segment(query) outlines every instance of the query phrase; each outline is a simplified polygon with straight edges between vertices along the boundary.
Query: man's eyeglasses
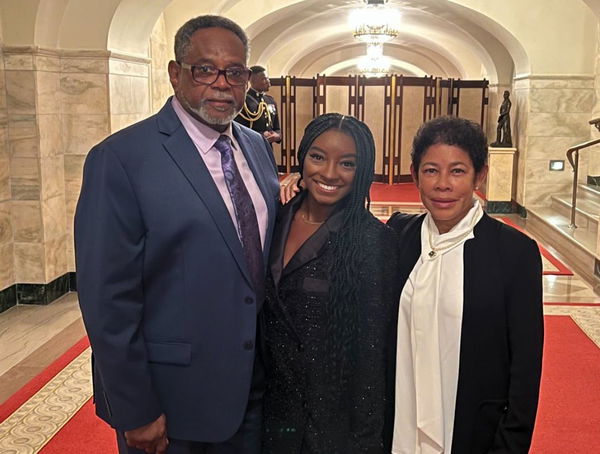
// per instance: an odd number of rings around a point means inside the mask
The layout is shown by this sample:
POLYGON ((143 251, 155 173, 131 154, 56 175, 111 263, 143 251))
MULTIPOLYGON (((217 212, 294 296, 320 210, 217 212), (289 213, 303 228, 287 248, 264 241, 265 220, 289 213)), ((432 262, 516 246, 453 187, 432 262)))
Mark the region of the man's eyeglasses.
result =
POLYGON ((222 73, 224 75, 228 83, 233 86, 238 86, 245 85, 249 80, 251 73, 249 68, 238 66, 234 66, 223 69, 219 69, 211 65, 192 65, 185 63, 177 62, 182 68, 191 70, 192 79, 198 84, 209 85, 213 84, 222 73))

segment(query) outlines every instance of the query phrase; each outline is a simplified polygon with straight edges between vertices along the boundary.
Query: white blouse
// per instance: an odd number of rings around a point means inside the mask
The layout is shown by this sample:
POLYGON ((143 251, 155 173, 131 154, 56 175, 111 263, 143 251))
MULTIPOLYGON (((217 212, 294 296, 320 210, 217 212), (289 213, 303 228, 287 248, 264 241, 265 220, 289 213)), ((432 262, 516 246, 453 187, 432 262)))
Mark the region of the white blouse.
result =
POLYGON ((421 226, 421 253, 401 293, 398 327, 396 375, 396 392, 394 432, 392 454, 438 454, 451 452, 458 378, 463 302, 463 266, 464 244, 467 240, 474 237, 473 228, 482 217, 483 211, 478 201, 474 200, 473 206, 464 218, 448 232, 440 235, 429 213, 421 226))

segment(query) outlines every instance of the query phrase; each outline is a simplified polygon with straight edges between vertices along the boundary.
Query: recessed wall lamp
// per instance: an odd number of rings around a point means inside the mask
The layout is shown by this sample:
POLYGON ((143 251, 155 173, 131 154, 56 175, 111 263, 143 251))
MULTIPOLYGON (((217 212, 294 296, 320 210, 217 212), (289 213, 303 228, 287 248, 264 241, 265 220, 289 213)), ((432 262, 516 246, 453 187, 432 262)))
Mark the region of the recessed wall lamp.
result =
POLYGON ((552 171, 564 171, 565 165, 565 161, 563 160, 550 160, 549 163, 549 170, 552 171))

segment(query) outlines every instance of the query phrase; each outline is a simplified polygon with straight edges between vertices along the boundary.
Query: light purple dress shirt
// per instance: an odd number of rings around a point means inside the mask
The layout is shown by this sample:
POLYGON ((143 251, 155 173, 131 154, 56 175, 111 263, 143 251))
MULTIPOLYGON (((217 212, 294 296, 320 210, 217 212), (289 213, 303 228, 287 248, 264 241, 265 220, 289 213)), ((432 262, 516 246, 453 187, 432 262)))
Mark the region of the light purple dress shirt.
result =
POLYGON ((221 134, 227 135, 231 139, 235 161, 254 205, 260 232, 261 242, 264 249, 268 217, 267 207, 263 196, 259 187, 239 145, 234 137, 231 124, 225 132, 221 133, 216 131, 192 117, 181 105, 177 98, 173 96, 172 105, 177 115, 198 151, 214 181, 217 188, 228 210, 236 230, 238 229, 234 208, 224 177, 221 165, 221 153, 213 146, 221 134))

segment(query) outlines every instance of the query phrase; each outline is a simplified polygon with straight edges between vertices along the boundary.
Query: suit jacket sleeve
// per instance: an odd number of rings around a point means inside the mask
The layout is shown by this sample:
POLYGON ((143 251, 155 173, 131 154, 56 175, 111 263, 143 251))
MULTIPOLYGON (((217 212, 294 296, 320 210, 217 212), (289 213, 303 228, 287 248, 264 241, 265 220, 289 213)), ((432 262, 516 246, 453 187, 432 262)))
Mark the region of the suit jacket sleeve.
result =
POLYGON ((505 236, 499 245, 501 253, 504 253, 503 263, 504 269, 509 270, 505 284, 506 288, 508 327, 508 336, 510 355, 510 376, 507 408, 498 427, 490 453, 527 453, 530 445, 537 411, 542 362, 543 333, 542 278, 542 265, 539 250, 536 242, 525 237, 516 242, 514 237, 505 236))
POLYGON ((96 377, 101 379, 104 396, 94 396, 106 400, 111 415, 111 426, 121 430, 128 430, 142 426, 156 419, 162 411, 153 387, 148 365, 143 333, 140 327, 144 308, 144 296, 142 287, 145 232, 144 224, 132 185, 127 174, 116 153, 108 145, 99 145, 90 152, 85 164, 82 189, 75 216, 75 241, 79 300, 84 321, 90 340, 95 361, 96 377))

